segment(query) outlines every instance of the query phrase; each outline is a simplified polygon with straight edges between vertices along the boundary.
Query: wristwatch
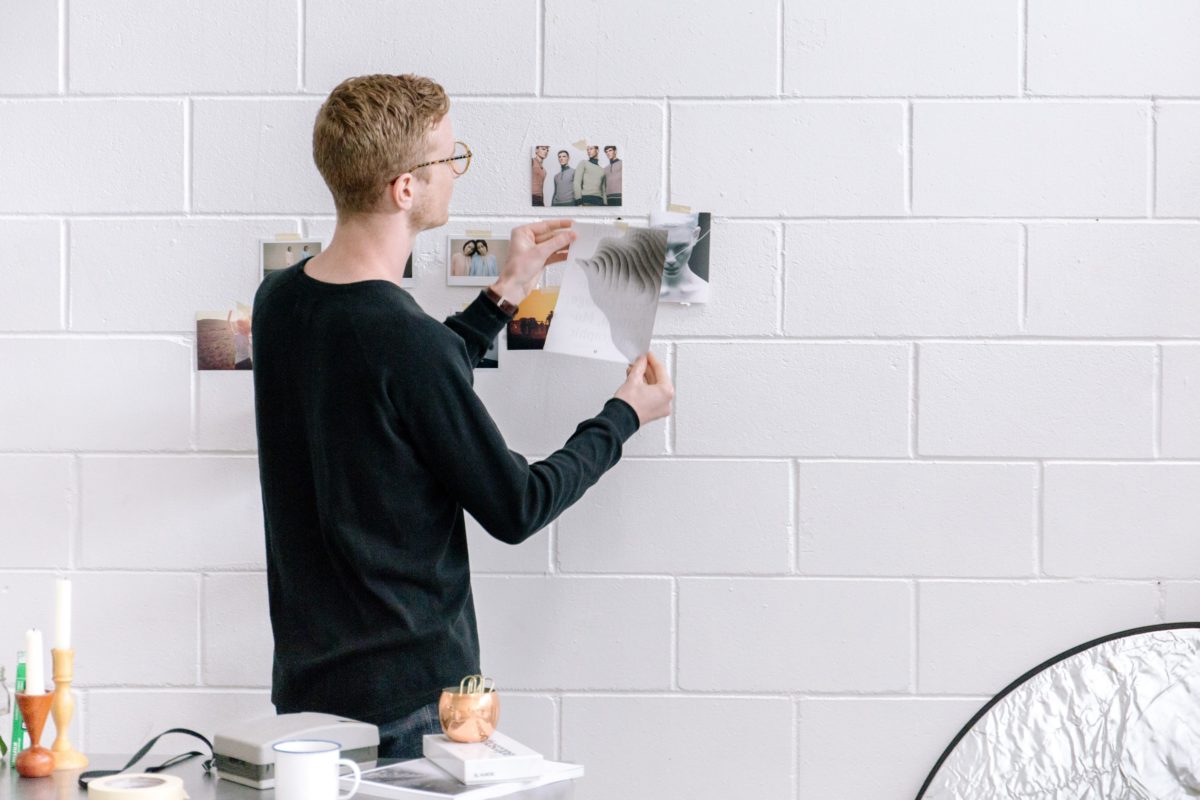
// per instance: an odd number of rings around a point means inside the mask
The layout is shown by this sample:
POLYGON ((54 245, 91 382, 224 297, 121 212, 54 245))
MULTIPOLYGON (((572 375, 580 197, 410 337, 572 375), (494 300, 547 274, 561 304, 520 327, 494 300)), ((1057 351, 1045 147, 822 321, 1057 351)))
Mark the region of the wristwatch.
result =
POLYGON ((484 292, 488 299, 495 303, 501 311, 510 317, 514 316, 518 309, 518 306, 509 301, 504 298, 490 286, 485 287, 484 292))

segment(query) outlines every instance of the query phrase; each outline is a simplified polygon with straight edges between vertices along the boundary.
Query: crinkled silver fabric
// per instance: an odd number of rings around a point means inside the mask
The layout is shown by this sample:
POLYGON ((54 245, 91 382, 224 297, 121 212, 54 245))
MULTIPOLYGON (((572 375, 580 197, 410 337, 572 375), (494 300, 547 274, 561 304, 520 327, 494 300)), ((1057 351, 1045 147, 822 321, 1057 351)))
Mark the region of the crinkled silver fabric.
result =
POLYGON ((1098 645, 1042 670, 1003 698, 980 719, 947 757, 925 792, 925 800, 1041 800, 1169 800, 1200 797, 1200 629, 1177 629, 1139 634, 1098 645))

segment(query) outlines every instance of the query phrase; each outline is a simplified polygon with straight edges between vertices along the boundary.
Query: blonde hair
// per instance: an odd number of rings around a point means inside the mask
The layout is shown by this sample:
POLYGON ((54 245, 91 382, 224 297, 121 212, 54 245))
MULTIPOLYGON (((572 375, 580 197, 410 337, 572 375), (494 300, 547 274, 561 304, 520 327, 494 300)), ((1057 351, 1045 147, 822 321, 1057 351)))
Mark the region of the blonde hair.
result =
POLYGON ((339 216, 374 210, 387 183, 423 160, 428 148, 428 136, 449 110, 449 100, 442 86, 428 78, 412 75, 387 75, 380 74, 350 78, 335 87, 318 112, 313 132, 313 159, 333 196, 339 216))

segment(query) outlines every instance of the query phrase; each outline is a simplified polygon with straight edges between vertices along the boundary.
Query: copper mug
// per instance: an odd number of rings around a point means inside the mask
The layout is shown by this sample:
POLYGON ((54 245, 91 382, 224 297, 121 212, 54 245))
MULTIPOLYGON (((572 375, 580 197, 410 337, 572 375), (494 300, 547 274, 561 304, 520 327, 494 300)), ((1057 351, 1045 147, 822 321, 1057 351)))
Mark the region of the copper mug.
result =
POLYGON ((448 687, 443 690, 438 705, 441 725, 447 737, 453 741, 467 743, 482 742, 489 738, 496 729, 499 717, 500 703, 493 680, 479 676, 469 676, 464 678, 458 687, 448 687))

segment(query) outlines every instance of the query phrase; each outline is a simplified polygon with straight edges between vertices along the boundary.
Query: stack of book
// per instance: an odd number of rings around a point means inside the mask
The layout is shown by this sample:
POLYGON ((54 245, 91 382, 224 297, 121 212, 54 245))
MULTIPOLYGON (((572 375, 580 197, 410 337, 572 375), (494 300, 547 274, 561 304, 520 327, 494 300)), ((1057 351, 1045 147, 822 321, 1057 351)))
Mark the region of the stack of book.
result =
MULTIPOLYGON (((424 758, 363 771, 359 794, 387 798, 453 798, 457 800, 484 800, 503 797, 551 783, 583 777, 583 766, 549 761, 539 753, 496 731, 486 742, 467 744, 454 742, 442 735, 426 735, 423 741, 424 758)), ((343 787, 348 789, 350 782, 344 777, 343 787)))

